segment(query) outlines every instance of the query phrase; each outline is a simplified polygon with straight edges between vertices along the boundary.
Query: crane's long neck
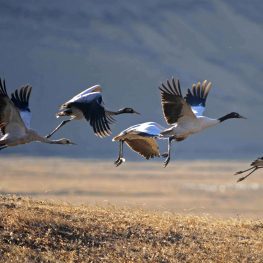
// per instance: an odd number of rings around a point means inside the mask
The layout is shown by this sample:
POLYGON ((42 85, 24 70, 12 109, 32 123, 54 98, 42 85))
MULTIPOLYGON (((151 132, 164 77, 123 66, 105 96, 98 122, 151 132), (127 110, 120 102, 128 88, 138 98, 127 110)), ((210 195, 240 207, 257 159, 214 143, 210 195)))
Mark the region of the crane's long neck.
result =
POLYGON ((198 119, 200 122, 201 126, 201 130, 211 127, 212 127, 218 124, 219 123, 221 122, 218 119, 214 119, 203 116, 200 117, 198 117, 198 119))
POLYGON ((218 119, 219 122, 222 122, 229 119, 234 118, 230 115, 232 114, 227 114, 219 118, 218 119))
POLYGON ((31 135, 32 136, 34 141, 38 141, 43 143, 54 144, 63 144, 63 140, 62 139, 56 140, 52 140, 47 138, 40 135, 35 132, 32 132, 31 135))
POLYGON ((107 111, 109 114, 110 115, 118 115, 126 113, 123 109, 122 109, 115 111, 111 111, 107 110, 107 111))
POLYGON ((55 140, 51 140, 47 139, 48 140, 44 142, 50 144, 64 144, 64 141, 63 143, 62 139, 55 140))

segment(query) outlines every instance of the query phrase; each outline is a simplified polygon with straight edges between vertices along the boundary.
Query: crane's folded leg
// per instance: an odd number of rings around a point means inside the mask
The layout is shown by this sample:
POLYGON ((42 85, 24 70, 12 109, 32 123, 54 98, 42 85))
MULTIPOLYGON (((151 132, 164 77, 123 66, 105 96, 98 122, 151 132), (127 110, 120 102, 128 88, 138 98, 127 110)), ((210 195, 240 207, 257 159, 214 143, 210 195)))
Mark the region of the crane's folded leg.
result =
POLYGON ((123 158, 123 146, 124 142, 122 139, 119 143, 119 155, 115 162, 114 163, 116 166, 117 167, 123 163, 124 161, 125 163, 125 158, 123 158))
POLYGON ((69 120, 65 120, 60 123, 51 133, 44 137, 49 138, 62 127, 67 123, 71 121, 73 119, 67 119, 69 120))
POLYGON ((167 166, 170 161, 171 147, 171 143, 174 138, 175 137, 169 137, 168 144, 168 152, 161 155, 164 157, 168 156, 167 157, 164 162, 163 167, 164 165, 164 168, 167 166))

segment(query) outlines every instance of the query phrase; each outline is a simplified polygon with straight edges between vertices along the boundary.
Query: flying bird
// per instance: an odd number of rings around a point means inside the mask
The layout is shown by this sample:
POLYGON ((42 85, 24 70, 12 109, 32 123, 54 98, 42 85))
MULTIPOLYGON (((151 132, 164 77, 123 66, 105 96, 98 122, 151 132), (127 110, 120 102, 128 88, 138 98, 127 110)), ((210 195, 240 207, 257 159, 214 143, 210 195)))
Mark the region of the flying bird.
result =
POLYGON ((238 175, 248 171, 253 170, 245 176, 241 177, 236 181, 238 182, 243 181, 245 179, 250 175, 256 171, 258 169, 263 168, 263 157, 261 157, 252 162, 250 166, 252 166, 251 168, 241 171, 236 172, 235 175, 238 175))
POLYGON ((171 144, 172 140, 180 141, 184 140, 191 135, 202 131, 207 128, 214 126, 228 119, 237 118, 244 118, 244 117, 235 112, 230 113, 222 117, 215 119, 209 118, 202 115, 205 109, 207 96, 212 86, 211 82, 204 80, 202 84, 200 82, 192 85, 192 89, 188 89, 187 93, 185 97, 182 96, 179 80, 172 78, 172 81, 167 80, 167 84, 162 83, 160 88, 161 94, 161 103, 164 116, 166 121, 171 127, 161 132, 161 136, 168 137, 168 150, 167 157, 164 163, 166 167, 170 160, 171 144))
POLYGON ((67 123, 73 120, 80 120, 84 118, 87 120, 92 127, 95 134, 96 135, 102 138, 111 135, 111 130, 109 125, 115 121, 113 116, 127 113, 131 113, 140 114, 133 109, 127 107, 121 109, 117 111, 110 111, 105 109, 101 93, 102 89, 100 85, 96 85, 87 89, 75 96, 73 98, 61 105, 60 110, 56 116, 58 118, 64 116, 69 116, 70 118, 61 122, 51 133, 46 136, 48 138, 52 136, 56 132, 63 126, 67 123))
POLYGON ((160 132, 165 129, 156 122, 147 122, 139 124, 130 127, 126 129, 113 138, 112 141, 119 141, 119 155, 116 161, 115 160, 115 165, 118 166, 125 162, 125 158, 123 156, 123 146, 124 142, 134 151, 142 156, 147 159, 156 157, 160 157, 159 147, 156 140, 160 136, 160 132))
POLYGON ((17 145, 29 143, 33 141, 52 144, 75 144, 69 140, 64 138, 57 140, 51 140, 41 136, 35 131, 30 128, 31 116, 31 112, 29 108, 29 100, 32 88, 31 86, 27 85, 22 87, 18 90, 11 94, 11 100, 9 97, 6 90, 6 86, 5 81, 0 79, 0 128, 2 136, 0 139, 0 150, 4 149, 10 146, 17 146, 17 145))

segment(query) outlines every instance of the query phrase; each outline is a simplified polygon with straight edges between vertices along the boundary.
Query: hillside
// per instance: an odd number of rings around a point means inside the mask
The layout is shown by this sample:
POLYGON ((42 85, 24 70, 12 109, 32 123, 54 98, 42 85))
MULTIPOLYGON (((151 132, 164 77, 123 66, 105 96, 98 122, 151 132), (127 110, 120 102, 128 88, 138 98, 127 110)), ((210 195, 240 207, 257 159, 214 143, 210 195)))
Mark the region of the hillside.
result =
MULTIPOLYGON (((62 103, 89 86, 100 83, 103 89, 103 99, 108 109, 118 109, 125 106, 132 107, 142 114, 138 116, 119 116, 117 124, 112 126, 113 135, 134 124, 149 121, 156 121, 166 125, 162 115, 158 85, 172 76, 180 78, 183 93, 196 81, 206 79, 212 80, 213 85, 207 104, 207 117, 220 117, 234 110, 249 119, 245 121, 230 121, 217 128, 209 130, 197 136, 176 145, 176 158, 233 158, 255 158, 262 150, 262 103, 262 64, 263 58, 262 47, 263 43, 262 22, 263 2, 258 0, 253 2, 228 0, 218 1, 203 0, 199 1, 188 0, 180 1, 145 0, 123 1, 110 0, 106 1, 57 0, 57 1, 12 0, 1 1, 0 16, 0 30, 1 34, 0 49, 1 62, 0 67, 0 77, 6 79, 7 88, 9 92, 26 83, 30 83, 33 87, 30 104, 33 115, 32 126, 42 134, 48 133, 60 123, 54 115, 62 103)), ((52 147, 48 145, 32 144, 5 150, 1 154, 21 153, 30 155, 52 155, 97 158, 110 158, 117 150, 117 145, 112 143, 110 138, 102 140, 94 137, 88 124, 84 122, 71 122, 59 131, 55 137, 68 137, 77 143, 78 147, 52 147)), ((129 158, 140 159, 135 154, 127 151, 129 158)))
POLYGON ((94 206, 74 206, 64 203, 54 203, 43 201, 36 201, 31 199, 14 196, 0 196, 0 262, 209 262, 262 262, 263 254, 263 221, 251 221, 243 219, 223 220, 207 217, 182 216, 177 214, 167 213, 156 213, 135 209, 119 208, 109 205, 104 207, 94 206))

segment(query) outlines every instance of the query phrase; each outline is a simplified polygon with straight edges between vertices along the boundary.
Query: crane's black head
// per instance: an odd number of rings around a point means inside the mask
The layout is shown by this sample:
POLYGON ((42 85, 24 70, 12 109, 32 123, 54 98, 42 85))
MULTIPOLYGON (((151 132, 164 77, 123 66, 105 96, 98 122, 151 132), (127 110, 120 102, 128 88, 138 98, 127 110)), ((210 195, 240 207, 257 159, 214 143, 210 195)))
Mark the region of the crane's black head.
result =
POLYGON ((242 116, 238 113, 234 112, 232 112, 218 119, 221 123, 222 122, 228 119, 239 118, 241 118, 246 119, 246 118, 242 116))
POLYGON ((123 108, 118 111, 120 113, 118 114, 127 113, 131 113, 140 114, 140 113, 131 108, 127 107, 125 108, 123 108))

